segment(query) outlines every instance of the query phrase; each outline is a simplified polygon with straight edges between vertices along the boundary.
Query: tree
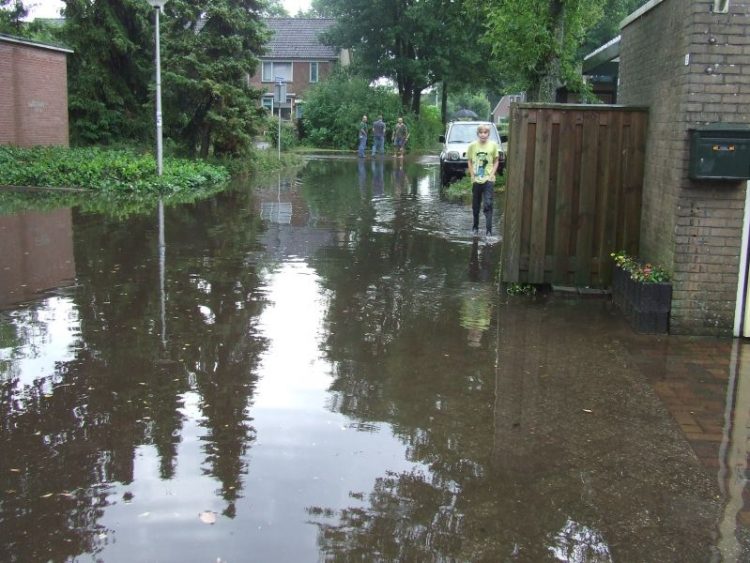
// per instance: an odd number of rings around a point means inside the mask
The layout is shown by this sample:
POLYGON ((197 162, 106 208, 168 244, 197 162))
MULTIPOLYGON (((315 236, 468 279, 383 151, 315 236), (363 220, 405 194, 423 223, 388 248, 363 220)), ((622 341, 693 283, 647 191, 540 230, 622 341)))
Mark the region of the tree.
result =
POLYGON ((580 53, 585 56, 585 55, 617 36, 620 32, 619 27, 620 22, 628 15, 647 2, 647 0, 607 0, 603 8, 603 15, 597 24, 588 31, 580 53))
POLYGON ((0 0, 0 33, 5 33, 19 36, 23 34, 23 19, 27 17, 28 13, 28 9, 24 5, 22 0, 0 0))
POLYGON ((409 0, 321 0, 315 4, 319 12, 337 17, 337 23, 329 34, 335 44, 352 49, 357 70, 368 79, 372 80, 382 77, 392 78, 396 85, 404 108, 413 108, 416 91, 418 95, 430 82, 424 68, 423 59, 418 58, 419 49, 414 42, 414 26, 409 13, 409 0))
POLYGON ((136 0, 66 0, 64 9, 65 23, 62 33, 64 42, 75 51, 69 58, 69 106, 72 140, 74 144, 106 144, 125 141, 143 141, 148 138, 153 120, 153 112, 149 110, 149 95, 148 86, 152 72, 151 32, 147 18, 150 11, 148 5, 136 0))
MULTIPOLYGON (((256 0, 172 0, 165 6, 165 14, 161 19, 161 46, 165 136, 188 155, 229 154, 241 153, 250 145, 254 124, 261 120, 257 102, 259 95, 247 86, 247 76, 254 72, 266 37, 260 18, 261 11, 266 5, 256 0)), ((69 81, 72 141, 79 144, 150 141, 153 129, 153 62, 154 44, 153 9, 141 0, 66 0, 64 38, 74 51, 70 59, 69 81)))
POLYGON ((265 17, 290 17, 289 13, 280 1, 281 0, 266 0, 265 7, 263 8, 262 15, 265 17))
POLYGON ((263 51, 268 34, 260 19, 265 4, 257 0, 172 0, 166 7, 167 15, 164 19, 167 41, 163 49, 163 67, 165 102, 165 130, 191 155, 207 156, 212 149, 215 154, 238 154, 249 147, 255 124, 259 122, 262 114, 258 102, 260 93, 249 88, 246 78, 254 73, 258 63, 257 55, 263 51))
POLYGON ((316 0, 312 5, 319 14, 337 17, 337 24, 329 34, 330 41, 340 46, 353 49, 354 67, 368 79, 387 77, 395 82, 403 106, 418 115, 422 90, 446 79, 463 81, 477 74, 473 71, 479 64, 486 73, 487 66, 480 54, 482 47, 478 45, 480 25, 477 18, 483 14, 477 9, 466 10, 463 3, 446 0, 316 0))
POLYGON ((587 32, 601 17, 603 0, 466 0, 484 11, 487 26, 484 41, 490 44, 500 72, 511 81, 516 89, 525 90, 529 101, 554 102, 557 88, 564 84, 573 90, 582 83, 575 65, 578 50, 587 32))

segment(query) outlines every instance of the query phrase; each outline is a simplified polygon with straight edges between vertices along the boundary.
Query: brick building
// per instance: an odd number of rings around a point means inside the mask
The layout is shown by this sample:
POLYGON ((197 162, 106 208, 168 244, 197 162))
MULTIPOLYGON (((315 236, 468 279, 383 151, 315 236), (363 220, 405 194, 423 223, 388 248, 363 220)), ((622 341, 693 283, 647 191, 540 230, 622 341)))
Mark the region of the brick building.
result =
POLYGON ((62 47, 45 44, 0 33, 0 144, 10 144, 19 146, 52 145, 69 146, 67 83, 67 55, 73 52, 62 47))
POLYGON ((250 78, 250 85, 266 92, 262 100, 263 106, 275 112, 280 109, 283 118, 298 117, 304 92, 311 86, 330 74, 337 64, 348 65, 348 51, 325 45, 320 36, 333 25, 336 20, 320 18, 269 18, 263 20, 273 33, 268 45, 268 53, 260 57, 261 63, 255 75, 250 78), (286 101, 279 105, 274 102, 274 86, 277 77, 283 78, 287 85, 286 101))
POLYGON ((641 224, 640 254, 643 259, 663 264, 673 272, 673 295, 670 332, 675 334, 730 335, 750 334, 750 322, 743 322, 747 290, 748 192, 746 182, 693 181, 688 178, 690 129, 712 123, 748 124, 750 116, 750 2, 734 0, 651 0, 621 23, 618 102, 627 105, 648 106, 650 111, 641 224))

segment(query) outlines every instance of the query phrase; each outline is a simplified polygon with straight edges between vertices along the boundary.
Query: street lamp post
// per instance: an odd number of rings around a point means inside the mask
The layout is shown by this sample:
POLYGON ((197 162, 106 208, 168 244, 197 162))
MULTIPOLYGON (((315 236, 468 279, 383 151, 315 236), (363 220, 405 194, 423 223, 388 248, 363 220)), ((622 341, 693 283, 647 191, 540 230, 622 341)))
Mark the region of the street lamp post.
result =
POLYGON ((156 143, 157 175, 161 177, 163 170, 162 122, 161 93, 160 43, 160 13, 162 13, 167 0, 148 0, 149 4, 154 8, 155 14, 155 74, 156 90, 155 99, 156 143))
POLYGON ((277 139, 278 151, 278 159, 281 160, 281 104, 286 103, 286 85, 285 78, 276 76, 276 83, 274 95, 274 99, 278 106, 278 135, 277 139))

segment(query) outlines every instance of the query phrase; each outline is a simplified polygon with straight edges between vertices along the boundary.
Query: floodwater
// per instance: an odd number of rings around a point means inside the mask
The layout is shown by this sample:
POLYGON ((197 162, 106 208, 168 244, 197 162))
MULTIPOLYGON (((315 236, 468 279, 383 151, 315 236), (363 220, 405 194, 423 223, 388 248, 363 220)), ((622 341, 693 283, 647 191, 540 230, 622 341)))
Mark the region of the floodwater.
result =
POLYGON ((750 350, 742 341, 638 336, 629 331, 606 298, 575 298, 554 293, 510 297, 496 285, 501 245, 471 242, 469 208, 440 200, 435 161, 312 159, 295 173, 235 187, 211 199, 124 218, 66 209, 0 217, 0 561, 193 561, 200 562, 415 561, 643 562, 748 561, 750 512, 746 483, 750 418, 750 350))

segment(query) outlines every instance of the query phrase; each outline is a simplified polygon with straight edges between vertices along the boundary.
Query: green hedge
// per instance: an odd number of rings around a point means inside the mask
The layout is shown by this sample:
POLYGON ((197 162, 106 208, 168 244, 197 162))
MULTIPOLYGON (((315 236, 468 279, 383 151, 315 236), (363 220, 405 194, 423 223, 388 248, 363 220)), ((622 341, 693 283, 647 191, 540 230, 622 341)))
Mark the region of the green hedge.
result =
POLYGON ((229 179, 229 173, 225 167, 204 162, 171 158, 164 158, 162 177, 157 176, 154 155, 127 150, 108 150, 96 148, 80 148, 48 147, 21 148, 0 145, 0 185, 13 186, 58 187, 82 188, 105 192, 140 193, 156 193, 165 194, 189 191, 227 183, 229 179))

